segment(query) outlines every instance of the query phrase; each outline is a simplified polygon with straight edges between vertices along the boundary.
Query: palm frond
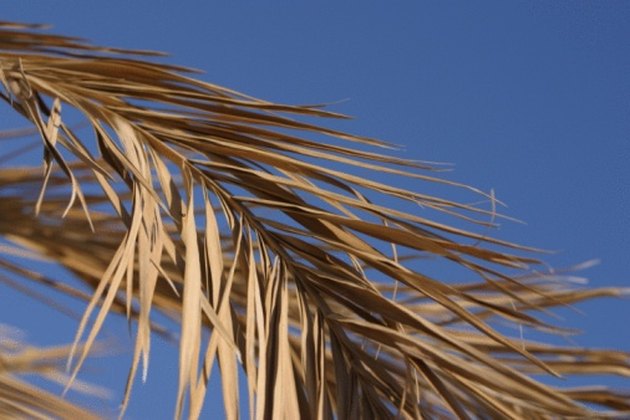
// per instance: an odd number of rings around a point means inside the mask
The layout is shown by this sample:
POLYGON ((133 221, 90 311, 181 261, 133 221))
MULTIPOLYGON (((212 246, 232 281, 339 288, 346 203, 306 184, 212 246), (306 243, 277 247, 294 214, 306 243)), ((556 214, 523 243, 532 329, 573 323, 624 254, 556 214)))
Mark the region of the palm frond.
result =
MULTIPOLYGON (((46 348, 38 348, 27 345, 23 342, 17 331, 9 329, 4 325, 0 325, 0 415, 4 418, 24 418, 45 419, 53 417, 62 418, 75 418, 96 419, 100 416, 92 411, 74 404, 50 392, 31 384, 21 377, 27 375, 36 375, 49 381, 65 386, 69 378, 64 372, 63 365, 69 353, 69 346, 46 348)), ((73 389, 80 392, 102 397, 108 397, 108 392, 98 387, 84 383, 75 383, 73 389)))
POLYGON ((0 22, 0 78, 6 90, 2 99, 34 124, 42 140, 44 165, 43 186, 39 191, 42 176, 31 169, 4 169, 0 174, 1 211, 0 234, 17 244, 66 267, 91 288, 89 294, 0 258, 2 268, 29 283, 47 286, 87 301, 69 361, 74 379, 110 311, 124 314, 138 324, 132 368, 123 406, 127 403, 140 360, 146 377, 152 333, 170 333, 151 321, 152 310, 162 311, 180 322, 179 389, 176 398, 176 415, 197 417, 202 409, 208 378, 216 361, 220 371, 227 417, 239 418, 238 363, 247 375, 249 410, 252 417, 364 418, 471 416, 530 418, 594 415, 585 404, 598 404, 620 412, 630 409, 630 400, 606 388, 556 389, 531 378, 531 374, 629 374, 629 355, 611 351, 555 347, 506 336, 491 325, 495 319, 553 331, 535 312, 597 296, 619 296, 618 289, 579 290, 544 273, 533 249, 475 233, 475 225, 493 226, 495 197, 430 174, 431 165, 369 151, 393 146, 375 139, 347 134, 308 122, 312 118, 344 118, 319 106, 294 106, 265 102, 191 77, 187 69, 138 58, 139 52, 93 46, 77 39, 44 34, 31 26, 0 22), (490 203, 490 209, 408 190, 381 180, 382 174, 442 185, 478 194, 490 203), (469 273, 470 280, 458 284, 429 276, 405 255, 428 256, 469 273), (66 120, 67 107, 79 112, 89 125, 89 135, 66 120), (470 230, 460 227, 462 221, 472 222, 470 230), (205 343, 203 329, 213 331, 205 343), (456 217, 452 225, 440 220, 456 217))

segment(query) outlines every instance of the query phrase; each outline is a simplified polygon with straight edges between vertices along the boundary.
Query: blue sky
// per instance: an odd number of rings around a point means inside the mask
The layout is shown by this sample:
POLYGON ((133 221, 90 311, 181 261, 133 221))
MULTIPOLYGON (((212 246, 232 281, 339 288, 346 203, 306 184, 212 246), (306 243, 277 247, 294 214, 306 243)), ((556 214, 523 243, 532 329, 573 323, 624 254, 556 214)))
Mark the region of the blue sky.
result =
MULTIPOLYGON (((289 103, 340 102, 332 109, 355 116, 353 121, 333 124, 347 131, 381 138, 406 146, 402 154, 408 158, 453 162, 457 169, 447 177, 489 190, 510 207, 502 211, 528 224, 503 223, 496 236, 560 252, 544 258, 558 268, 598 257, 602 263, 584 273, 594 286, 630 286, 630 25, 630 3, 618 1, 596 2, 466 2, 425 3, 402 1, 394 8, 377 1, 317 2, 187 2, 177 6, 173 2, 144 0, 129 2, 36 1, 3 3, 3 20, 51 23, 56 32, 84 37, 100 44, 167 51, 173 55, 165 60, 205 70, 203 79, 270 100, 289 103)), ((630 350, 630 299, 598 301, 578 306, 586 315, 563 312, 572 318, 563 324, 583 328, 588 332, 573 339, 579 345, 596 345, 630 350)), ((177 350, 157 345, 147 385, 136 387, 129 417, 171 418, 177 350)), ((74 323, 47 331, 48 337, 72 341, 74 323)), ((124 360, 110 370, 124 375, 107 381, 120 392, 127 364, 124 360)), ((15 306, 34 319, 41 310, 15 306)), ((6 312, 0 308, 0 322, 8 322, 6 312)), ((628 379, 613 382, 630 388, 628 379)))

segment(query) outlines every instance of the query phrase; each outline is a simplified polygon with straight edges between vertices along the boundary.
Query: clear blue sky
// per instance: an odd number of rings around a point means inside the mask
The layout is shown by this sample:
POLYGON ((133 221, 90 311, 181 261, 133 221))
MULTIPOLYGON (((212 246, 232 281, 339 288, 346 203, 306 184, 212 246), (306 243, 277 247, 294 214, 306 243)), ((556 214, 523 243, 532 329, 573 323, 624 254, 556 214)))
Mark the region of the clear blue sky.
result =
MULTIPOLYGON (((180 3, 161 1, 48 1, 4 2, 2 19, 53 24, 56 32, 84 37, 100 44, 167 51, 173 55, 166 60, 205 70, 204 79, 273 101, 301 104, 347 100, 333 108, 357 118, 336 127, 406 145, 405 157, 456 163, 456 172, 447 176, 488 190, 492 187, 509 208, 503 212, 527 222, 527 226, 504 223, 497 236, 561 252, 545 259, 555 266, 564 266, 598 257, 603 262, 586 273, 594 286, 613 285, 630 286, 630 24, 630 1, 582 2, 565 1, 507 2, 395 2, 354 1, 288 2, 224 2, 190 1, 180 3)), ((566 325, 583 327, 588 332, 574 339, 576 343, 630 350, 630 300, 599 300, 579 307, 587 314, 574 316, 566 325)), ((171 418, 174 399, 176 350, 159 346, 151 363, 148 384, 136 387, 129 418, 171 418)), ((73 323, 63 330, 47 330, 48 337, 72 341, 73 323)), ((110 369, 124 375, 107 381, 120 393, 127 363, 110 369)), ((630 388, 630 380, 615 380, 617 384, 630 388)), ((34 319, 38 309, 22 309, 34 319)), ((8 322, 5 311, 0 309, 0 322, 8 322)))

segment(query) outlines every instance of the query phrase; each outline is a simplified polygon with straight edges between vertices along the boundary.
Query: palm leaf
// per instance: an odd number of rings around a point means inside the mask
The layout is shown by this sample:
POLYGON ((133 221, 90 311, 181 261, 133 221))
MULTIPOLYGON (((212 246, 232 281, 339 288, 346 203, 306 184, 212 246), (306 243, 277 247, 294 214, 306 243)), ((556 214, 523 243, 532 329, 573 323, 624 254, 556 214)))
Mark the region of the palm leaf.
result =
MULTIPOLYGON (((63 372, 63 362, 68 355, 69 347, 65 346, 46 348, 36 348, 23 343, 19 333, 0 324, 0 415, 4 418, 30 418, 45 419, 54 417, 95 419, 99 418, 98 414, 70 402, 41 388, 34 386, 21 377, 28 375, 35 375, 52 382, 65 386, 69 376, 63 372)), ((101 397, 108 397, 108 392, 98 387, 84 383, 75 383, 73 387, 76 391, 101 397)))
POLYGON ((44 285, 87 301, 68 363, 74 379, 110 312, 123 313, 138 324, 133 362, 123 405, 124 411, 140 360, 146 377, 152 333, 170 334, 150 318, 156 309, 180 322, 179 390, 176 396, 176 415, 200 416, 207 382, 216 361, 220 371, 227 417, 238 418, 242 407, 238 390, 239 363, 247 377, 250 417, 304 417, 323 418, 483 416, 526 418, 594 415, 586 404, 599 404, 619 413, 630 408, 630 400, 608 388, 556 389, 531 378, 533 374, 629 374, 628 355, 612 351, 556 347, 509 337, 492 326, 496 320, 554 331, 535 313, 592 297, 620 295, 617 289, 581 290, 544 272, 534 250, 475 232, 475 226, 494 227, 495 196, 430 174, 431 166, 369 150, 393 148, 380 140, 347 134, 308 121, 314 118, 344 118, 319 106, 292 106, 261 101, 191 77, 190 70, 137 57, 155 53, 96 47, 74 38, 49 35, 32 26, 0 23, 0 78, 5 88, 4 101, 33 123, 42 140, 44 159, 44 187, 39 190, 42 176, 31 169, 5 169, 0 176, 3 191, 1 233, 20 247, 53 260, 73 271, 91 290, 87 293, 2 259, 2 268, 22 280, 20 285, 44 285), (382 174, 436 184, 481 195, 490 208, 463 203, 405 189, 380 180, 382 174), (426 275, 417 257, 430 257, 469 274, 471 280, 458 284, 426 275), (66 121, 67 107, 79 111, 91 130, 74 129, 73 121, 66 121), (203 329, 213 332, 205 343, 203 329))

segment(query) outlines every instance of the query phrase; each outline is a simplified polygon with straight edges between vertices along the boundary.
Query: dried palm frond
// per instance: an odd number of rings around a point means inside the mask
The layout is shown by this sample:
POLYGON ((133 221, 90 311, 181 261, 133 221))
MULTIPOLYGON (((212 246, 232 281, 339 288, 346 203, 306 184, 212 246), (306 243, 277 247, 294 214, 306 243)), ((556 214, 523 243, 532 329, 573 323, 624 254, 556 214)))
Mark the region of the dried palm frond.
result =
POLYGON ((34 26, 0 23, 0 78, 6 89, 3 99, 36 126, 44 145, 44 180, 30 169, 0 172, 1 209, 0 233, 6 238, 70 269, 91 288, 90 294, 24 268, 7 259, 0 259, 1 268, 18 276, 88 301, 77 331, 76 344, 85 338, 85 347, 74 346, 70 363, 74 379, 109 312, 124 313, 139 324, 124 406, 141 359, 146 376, 152 332, 169 333, 151 321, 152 310, 159 310, 180 322, 179 385, 175 415, 200 416, 208 379, 216 360, 220 370, 227 418, 239 417, 238 363, 247 376, 249 411, 252 417, 323 418, 487 416, 515 418, 584 417, 596 413, 582 403, 599 404, 619 413, 630 409, 629 398, 606 388, 557 389, 532 379, 531 374, 630 373, 627 353, 558 347, 508 337, 489 324, 496 319, 553 331, 534 312, 596 296, 618 296, 618 289, 579 290, 544 273, 529 249, 430 218, 440 214, 491 226, 482 219, 495 217, 494 196, 426 174, 431 166, 364 150, 368 147, 390 148, 388 144, 369 138, 351 135, 306 122, 311 117, 343 118, 318 106, 288 106, 259 100, 189 77, 184 68, 142 60, 129 54, 152 54, 92 46, 76 39, 39 33, 34 26), (384 175, 442 184, 483 195, 492 204, 490 209, 415 192, 376 179, 384 175), (469 273, 471 280, 459 284, 430 276, 405 256, 429 256, 469 273), (65 118, 66 106, 79 111, 91 127, 91 135, 80 134, 65 118), (203 344, 205 327, 213 332, 203 344))
MULTIPOLYGON (((20 378, 25 375, 35 375, 65 386, 69 376, 64 373, 63 365, 69 353, 70 347, 37 348, 24 344, 17 331, 0 324, 0 417, 5 418, 22 418, 47 419, 52 417, 65 418, 98 419, 99 415, 29 383, 20 378)), ((109 396, 106 391, 98 387, 88 384, 75 382, 73 389, 80 392, 102 397, 109 396)))

